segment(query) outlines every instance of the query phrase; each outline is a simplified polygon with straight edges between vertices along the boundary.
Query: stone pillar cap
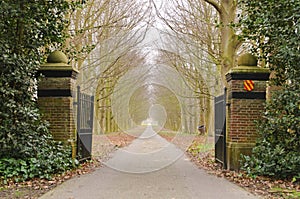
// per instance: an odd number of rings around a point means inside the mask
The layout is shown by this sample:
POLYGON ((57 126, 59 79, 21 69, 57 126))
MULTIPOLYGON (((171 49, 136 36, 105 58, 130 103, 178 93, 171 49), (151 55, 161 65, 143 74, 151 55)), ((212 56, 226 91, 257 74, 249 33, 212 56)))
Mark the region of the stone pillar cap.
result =
POLYGON ((258 62, 256 57, 250 53, 245 53, 238 57, 237 64, 239 66, 257 66, 257 62, 258 62))
POLYGON ((228 73, 270 73, 269 70, 270 69, 259 67, 257 65, 258 62, 256 57, 250 53, 245 53, 238 57, 237 64, 238 65, 237 67, 233 67, 228 73))
POLYGON ((54 51, 51 53, 50 54, 47 59, 47 63, 63 63, 67 64, 68 63, 68 59, 66 55, 61 51, 56 51, 58 50, 54 51))
POLYGON ((270 72, 269 69, 260 67, 257 66, 257 58, 253 55, 249 53, 248 53, 241 55, 238 59, 237 63, 238 65, 237 67, 233 67, 226 75, 226 79, 229 83, 230 80, 245 80, 249 79, 256 80, 268 80, 270 72))
POLYGON ((76 72, 78 73, 79 71, 68 64, 68 59, 66 55, 61 51, 56 50, 51 53, 50 54, 47 59, 47 63, 41 65, 41 69, 39 70, 53 70, 58 71, 56 70, 63 71, 67 71, 71 70, 76 72))

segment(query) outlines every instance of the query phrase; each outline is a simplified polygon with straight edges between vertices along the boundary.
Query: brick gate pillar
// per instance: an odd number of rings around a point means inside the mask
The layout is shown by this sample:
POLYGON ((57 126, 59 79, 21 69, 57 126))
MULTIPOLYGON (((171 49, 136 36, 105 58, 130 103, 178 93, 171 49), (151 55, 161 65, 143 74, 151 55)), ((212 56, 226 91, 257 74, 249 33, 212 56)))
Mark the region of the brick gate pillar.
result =
POLYGON ((78 72, 76 69, 72 68, 72 66, 67 64, 68 62, 66 55, 59 51, 55 51, 50 54, 47 60, 47 63, 41 66, 39 71, 43 76, 38 86, 38 104, 41 111, 43 115, 43 119, 47 120, 50 124, 50 130, 55 140, 62 141, 66 143, 69 142, 74 146, 76 139, 74 118, 73 101, 73 91, 75 91, 75 82, 78 72))
POLYGON ((255 120, 259 120, 262 116, 262 112, 264 109, 264 105, 266 98, 266 82, 269 78, 269 69, 257 67, 257 60, 252 54, 244 54, 238 58, 238 66, 233 68, 225 75, 228 83, 227 94, 227 112, 226 110, 227 134, 226 138, 227 146, 226 145, 227 153, 227 168, 235 170, 238 170, 240 167, 239 163, 241 154, 250 155, 253 147, 254 147, 257 136, 256 129, 255 120), (253 90, 248 85, 248 92, 243 83, 249 84, 253 83, 253 90), (244 82, 247 80, 252 80, 250 81, 244 82))

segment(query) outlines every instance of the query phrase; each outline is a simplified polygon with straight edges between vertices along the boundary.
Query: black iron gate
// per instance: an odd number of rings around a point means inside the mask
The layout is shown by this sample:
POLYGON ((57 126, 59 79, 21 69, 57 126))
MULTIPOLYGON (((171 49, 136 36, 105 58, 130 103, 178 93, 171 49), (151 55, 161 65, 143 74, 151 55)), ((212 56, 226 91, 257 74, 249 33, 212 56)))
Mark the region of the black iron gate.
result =
POLYGON ((221 163, 222 165, 225 170, 227 166, 226 161, 226 88, 223 95, 216 97, 215 98, 215 103, 214 101, 215 107, 215 157, 216 161, 221 163))
POLYGON ((77 157, 80 161, 91 158, 92 144, 93 123, 94 105, 94 96, 86 95, 88 94, 81 93, 80 89, 80 85, 77 88, 77 102, 74 104, 77 105, 77 157))

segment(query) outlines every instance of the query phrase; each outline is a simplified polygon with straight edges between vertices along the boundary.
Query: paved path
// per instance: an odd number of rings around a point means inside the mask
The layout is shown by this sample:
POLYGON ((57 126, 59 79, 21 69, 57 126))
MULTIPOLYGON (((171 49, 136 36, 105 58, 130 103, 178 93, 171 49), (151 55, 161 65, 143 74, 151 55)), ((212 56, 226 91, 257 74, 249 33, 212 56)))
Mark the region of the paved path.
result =
POLYGON ((106 166, 98 169, 94 172, 86 175, 71 179, 42 196, 41 199, 105 199, 186 199, 252 199, 257 198, 241 188, 229 182, 224 179, 209 175, 192 164, 182 151, 159 136, 149 126, 144 133, 129 146, 115 152, 112 158, 105 162, 106 166))

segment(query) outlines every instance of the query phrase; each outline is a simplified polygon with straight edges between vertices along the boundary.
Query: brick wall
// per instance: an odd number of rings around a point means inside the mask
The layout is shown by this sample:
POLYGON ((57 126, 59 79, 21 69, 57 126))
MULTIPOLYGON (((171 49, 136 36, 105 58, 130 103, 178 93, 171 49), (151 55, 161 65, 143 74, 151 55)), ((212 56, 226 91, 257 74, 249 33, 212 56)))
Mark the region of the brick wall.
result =
POLYGON ((255 121, 259 120, 263 117, 262 113, 264 109, 264 105, 266 98, 266 87, 269 76, 269 71, 264 68, 260 68, 256 66, 257 61, 256 58, 249 54, 247 54, 238 59, 238 66, 233 68, 226 75, 227 83, 227 93, 226 130, 226 150, 227 168, 239 171, 241 154, 250 155, 257 138, 257 133, 255 121), (244 88, 244 80, 252 80, 254 83, 254 89, 251 91, 246 91, 244 88))
POLYGON ((39 71, 43 76, 38 86, 38 104, 44 119, 48 121, 50 125, 49 129, 53 136, 55 140, 63 141, 63 142, 72 144, 76 143, 76 134, 75 129, 73 97, 75 88, 75 83, 78 71, 72 68, 72 66, 68 65, 66 56, 62 52, 56 51, 49 55, 47 60, 48 62, 40 67, 39 71))
POLYGON ((230 122, 228 128, 228 133, 227 141, 230 142, 238 142, 251 143, 255 142, 256 138, 257 138, 255 120, 258 120, 262 117, 261 112, 264 108, 263 104, 266 100, 253 99, 255 100, 245 99, 232 99, 230 103, 229 118, 230 122))
POLYGON ((241 99, 232 97, 232 93, 236 92, 249 94, 254 93, 264 93, 266 90, 266 81, 254 81, 254 90, 249 92, 249 91, 244 90, 244 83, 243 85, 244 80, 231 80, 228 85, 228 98, 227 102, 230 104, 228 114, 228 118, 230 122, 228 123, 227 140, 229 142, 254 143, 257 137, 255 121, 259 120, 262 116, 262 112, 264 108, 265 99, 241 99))
POLYGON ((39 83, 39 87, 41 88, 50 90, 51 89, 68 89, 74 91, 77 89, 74 87, 75 83, 75 80, 68 77, 58 77, 60 78, 54 77, 46 77, 39 83))
POLYGON ((74 140, 76 139, 75 134, 75 127, 73 109, 73 98, 71 97, 40 97, 38 98, 38 102, 42 115, 43 113, 43 119, 47 120, 50 124, 50 128, 49 129, 52 134, 53 135, 55 140, 63 141, 67 142, 70 140, 74 140))

